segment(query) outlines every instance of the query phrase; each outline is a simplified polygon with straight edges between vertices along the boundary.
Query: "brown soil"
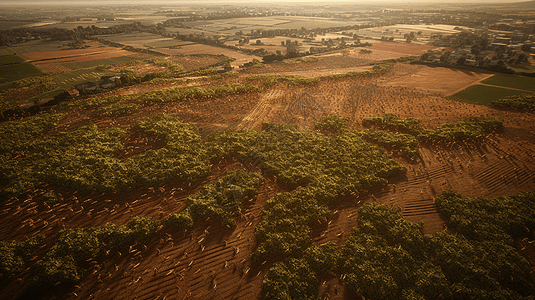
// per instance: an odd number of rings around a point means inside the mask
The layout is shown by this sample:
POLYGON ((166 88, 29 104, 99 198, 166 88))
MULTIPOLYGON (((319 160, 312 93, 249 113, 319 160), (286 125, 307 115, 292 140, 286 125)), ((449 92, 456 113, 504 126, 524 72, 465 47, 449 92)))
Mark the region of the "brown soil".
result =
POLYGON ((166 49, 162 48, 157 51, 172 55, 180 55, 203 54, 208 54, 217 55, 222 54, 228 57, 235 58, 237 59, 230 64, 234 67, 238 67, 243 64, 251 61, 254 59, 262 60, 262 58, 258 56, 245 54, 232 50, 214 46, 198 44, 193 44, 189 45, 184 45, 177 49, 166 49))
POLYGON ((62 50, 52 51, 39 52, 25 53, 24 56, 31 60, 51 59, 61 57, 67 57, 81 55, 85 55, 94 53, 107 52, 111 52, 119 50, 118 48, 104 45, 97 42, 90 42, 91 47, 86 48, 82 49, 62 50))
POLYGON ((400 86, 433 92, 445 96, 453 94, 483 80, 492 76, 492 73, 482 72, 477 72, 466 70, 454 69, 439 67, 433 67, 421 65, 417 65, 397 64, 394 71, 397 75, 381 79, 380 84, 387 86, 400 86))

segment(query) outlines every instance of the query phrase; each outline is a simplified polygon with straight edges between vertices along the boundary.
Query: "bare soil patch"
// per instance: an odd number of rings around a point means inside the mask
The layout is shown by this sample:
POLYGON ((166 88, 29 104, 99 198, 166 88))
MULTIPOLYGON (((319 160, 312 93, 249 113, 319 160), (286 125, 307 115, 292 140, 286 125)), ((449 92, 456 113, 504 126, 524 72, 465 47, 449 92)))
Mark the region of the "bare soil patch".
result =
POLYGON ((486 72, 480 72, 458 69, 453 69, 441 67, 433 67, 421 65, 396 64, 396 75, 383 78, 382 77, 379 84, 387 86, 399 86, 417 89, 437 93, 444 96, 452 94, 478 82, 494 75, 486 72))
POLYGON ((52 51, 38 52, 26 53, 24 54, 28 59, 33 60, 52 59, 57 58, 74 56, 83 55, 87 55, 92 53, 107 52, 121 50, 117 48, 104 45, 97 42, 91 42, 87 44, 91 47, 82 49, 62 50, 52 51))
POLYGON ((199 44, 193 44, 191 45, 184 45, 177 49, 158 49, 158 51, 164 53, 172 55, 177 55, 208 54, 217 55, 222 54, 228 57, 235 58, 237 59, 230 64, 236 68, 242 65, 255 59, 262 60, 262 58, 258 56, 245 54, 235 51, 224 48, 207 45, 199 44))

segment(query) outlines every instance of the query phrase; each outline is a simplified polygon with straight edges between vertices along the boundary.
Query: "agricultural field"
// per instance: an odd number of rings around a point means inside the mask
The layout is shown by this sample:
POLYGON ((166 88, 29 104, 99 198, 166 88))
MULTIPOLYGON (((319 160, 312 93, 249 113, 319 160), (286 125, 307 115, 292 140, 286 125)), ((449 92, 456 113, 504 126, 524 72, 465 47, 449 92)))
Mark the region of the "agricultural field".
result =
MULTIPOLYGON (((326 18, 312 17, 286 16, 274 16, 268 17, 245 18, 222 20, 190 22, 188 25, 196 29, 211 32, 215 34, 225 34, 232 35, 239 31, 246 31, 262 29, 299 29, 303 27, 309 29, 336 27, 356 24, 360 24, 363 22, 355 21, 338 21, 326 18)), ((178 32, 182 32, 180 28, 178 32)))
POLYGON ((450 99, 470 103, 482 105, 491 105, 491 102, 510 96, 518 95, 526 93, 522 91, 517 90, 504 88, 496 86, 476 84, 471 86, 470 86, 463 90, 448 97, 450 99))
POLYGON ((175 47, 184 45, 193 44, 190 42, 186 42, 175 39, 154 34, 141 32, 126 34, 104 35, 99 36, 100 38, 111 41, 131 46, 138 48, 164 48, 175 47))
MULTIPOLYGON (((376 28, 320 33, 312 43, 298 37, 258 38, 263 45, 240 45, 247 49, 286 50, 281 41, 300 40, 302 53, 320 41, 358 34, 367 47, 331 48, 329 52, 262 63, 262 57, 222 47, 183 41, 164 36, 175 29, 167 27, 162 35, 138 31, 96 36, 131 48, 111 47, 95 40, 84 40, 85 49, 68 49, 68 42, 33 40, 0 49, 0 249, 0 299, 269 299, 532 299, 535 295, 535 148, 534 79, 462 67, 450 68, 421 64, 417 57, 437 47, 426 44, 431 34, 453 34, 460 31, 451 25, 415 24, 388 25, 386 21, 376 28), (84 90, 72 97, 64 92, 77 85, 98 80, 105 76, 119 76, 111 89, 84 90), (417 42, 405 43, 397 36, 420 31, 417 42), (38 108, 24 109, 34 103, 42 104, 61 93, 63 99, 38 108), (386 32, 401 42, 378 41, 386 32)), ((231 6, 224 5, 195 11, 180 33, 202 32, 206 35, 233 35, 240 30, 327 28, 367 24, 378 14, 397 14, 371 6, 359 12, 323 14, 330 5, 307 10, 307 16, 279 15, 252 17, 265 12, 246 9, 231 12, 249 17, 229 18, 231 6)), ((117 23, 138 20, 153 24, 182 14, 186 7, 117 7, 112 10, 117 23)), ((97 18, 62 22, 62 27, 95 24, 97 18)), ((436 14, 417 15, 419 20, 436 14)))
POLYGON ((26 61, 22 57, 15 55, 3 55, 1 56, 0 57, 0 66, 19 63, 26 61))
MULTIPOLYGON (((279 165, 279 153, 308 153, 310 144, 336 148, 333 138, 313 130, 321 118, 335 114, 346 118, 349 130, 343 135, 353 143, 364 143, 356 133, 365 128, 362 121, 371 117, 392 114, 404 118, 416 118, 424 128, 440 131, 443 124, 453 124, 471 116, 484 116, 500 120, 504 131, 485 134, 478 143, 423 144, 417 145, 418 156, 414 162, 395 154, 395 150, 378 150, 376 158, 387 159, 389 165, 404 175, 391 177, 377 190, 341 193, 323 214, 329 219, 316 226, 299 225, 305 233, 304 247, 331 242, 341 248, 353 234, 350 229, 358 226, 364 203, 373 202, 399 208, 402 218, 423 224, 422 231, 429 234, 443 231, 445 219, 432 200, 446 190, 456 190, 467 196, 492 197, 533 190, 535 163, 533 115, 495 110, 489 107, 451 101, 439 95, 408 87, 376 85, 377 80, 394 76, 403 66, 398 66, 385 73, 369 76, 333 77, 310 83, 294 83, 282 81, 264 85, 262 79, 245 79, 237 76, 204 82, 204 91, 187 88, 166 91, 175 98, 160 98, 148 93, 133 94, 119 98, 96 96, 75 101, 70 109, 61 105, 53 119, 41 119, 43 130, 50 130, 46 140, 37 139, 34 147, 49 147, 56 137, 68 141, 84 135, 85 139, 74 144, 101 149, 92 154, 128 168, 145 164, 130 165, 136 161, 152 159, 148 154, 163 155, 168 151, 187 151, 171 142, 182 136, 195 139, 186 155, 199 173, 166 178, 166 170, 145 179, 115 177, 117 182, 100 181, 101 174, 86 182, 77 180, 68 185, 54 185, 51 175, 68 176, 69 172, 44 174, 47 184, 31 190, 29 194, 3 202, 1 240, 22 240, 39 232, 48 238, 43 242, 51 246, 61 227, 76 229, 113 224, 130 227, 95 227, 101 230, 126 230, 134 235, 134 222, 147 222, 147 248, 132 246, 133 242, 91 258, 99 265, 79 274, 77 289, 67 288, 62 297, 66 299, 81 297, 123 298, 124 291, 139 297, 149 296, 156 287, 162 296, 211 299, 233 297, 260 299, 267 280, 274 280, 273 273, 281 264, 252 260, 251 253, 259 253, 258 238, 263 244, 275 242, 257 233, 267 226, 273 201, 304 201, 280 198, 283 191, 289 197, 296 197, 306 189, 294 187, 302 182, 282 170, 300 170, 279 165), (194 199, 209 199, 202 196, 212 183, 224 179, 229 172, 242 169, 263 175, 256 192, 244 201, 240 211, 235 212, 229 227, 221 224, 227 215, 198 216, 186 231, 169 226, 186 226, 193 208, 194 199), (262 130, 262 121, 296 125, 298 129, 281 129, 280 133, 262 130), (211 144, 239 138, 243 141, 233 146, 203 150, 211 144), (126 189, 119 187, 133 180, 159 180, 163 181, 126 189), (227 154, 245 147, 257 155, 247 159, 227 154), (212 85, 230 87, 209 98, 204 96, 212 85), (71 188, 74 184, 93 185, 98 191, 71 188), (239 82, 249 82, 263 89, 249 89, 244 86, 238 89, 239 82), (291 151, 293 142, 298 138, 300 151, 291 151), (98 280, 107 276, 113 279, 113 284, 98 280), (164 222, 162 228, 156 232, 157 222, 164 222), (258 143, 266 139, 273 139, 270 144, 258 143), (191 132, 198 127, 200 138, 191 132), (195 176, 192 182, 181 176, 195 176), (163 103, 156 99, 175 99, 163 103), (237 128, 254 130, 235 132, 237 128), (110 114, 102 114, 106 106, 110 114), (217 155, 211 162, 209 155, 217 155), (21 219, 33 221, 14 222, 21 219)), ((75 158, 84 153, 82 148, 66 148, 50 158, 30 153, 36 162, 64 157, 85 175, 88 164, 75 158)), ((340 282, 318 275, 318 293, 321 297, 337 289, 346 298, 356 292, 340 282)), ((20 285, 14 280, 5 286, 4 291, 11 298, 20 293, 20 285)), ((323 209, 320 204, 307 203, 311 210, 323 209)), ((26 282, 32 272, 18 274, 26 282)), ((108 176, 122 176, 111 168, 108 176)))
POLYGON ((0 83, 14 81, 28 77, 35 76, 43 74, 37 67, 30 63, 26 62, 24 63, 4 65, 0 66, 0 83))
POLYGON ((473 85, 469 85, 466 89, 463 89, 449 96, 448 99, 450 99, 482 105, 491 105, 493 101, 512 96, 535 92, 535 79, 529 77, 525 77, 506 75, 492 75, 477 81, 473 85))
POLYGON ((197 44, 189 44, 181 46, 179 49, 163 49, 165 48, 158 49, 158 51, 169 55, 197 55, 201 54, 216 55, 224 55, 231 58, 235 58, 235 60, 230 64, 235 67, 238 67, 242 65, 255 59, 261 60, 262 58, 258 56, 246 54, 236 51, 232 50, 209 45, 197 44))
POLYGON ((380 84, 385 85, 402 86, 412 88, 438 93, 444 96, 448 96, 461 91, 473 84, 480 82, 485 79, 493 76, 493 74, 471 71, 438 67, 434 67, 419 65, 397 64, 393 70, 392 76, 380 79, 380 84))
POLYGON ((398 25, 378 27, 366 29, 362 29, 351 32, 367 38, 380 39, 383 37, 390 38, 394 38, 394 41, 399 42, 404 42, 405 40, 404 35, 412 32, 416 34, 417 41, 412 41, 413 44, 426 44, 430 42, 430 36, 434 34, 452 34, 457 33, 461 30, 471 29, 469 27, 437 24, 430 25, 416 24, 412 25, 406 24, 398 24, 398 25), (453 29, 457 27, 459 29, 453 29))
POLYGON ((482 81, 483 84, 485 84, 497 86, 519 90, 535 92, 535 78, 526 77, 512 76, 499 75, 495 75, 491 77, 482 81))

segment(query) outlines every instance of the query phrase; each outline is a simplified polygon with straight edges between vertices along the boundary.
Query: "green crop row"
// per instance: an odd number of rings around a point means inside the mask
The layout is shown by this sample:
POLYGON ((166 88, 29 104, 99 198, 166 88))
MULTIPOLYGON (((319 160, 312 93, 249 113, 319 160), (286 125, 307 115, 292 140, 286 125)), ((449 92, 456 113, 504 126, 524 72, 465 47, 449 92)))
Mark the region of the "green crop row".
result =
POLYGON ((239 84, 229 84, 222 86, 215 86, 203 88, 201 87, 187 87, 168 89, 159 90, 122 96, 114 95, 96 98, 92 98, 85 100, 73 102, 69 102, 66 106, 87 108, 96 107, 108 104, 113 104, 122 101, 127 102, 142 103, 171 102, 185 101, 189 99, 204 98, 214 98, 219 96, 255 92, 261 91, 257 86, 249 84, 245 85, 239 84))

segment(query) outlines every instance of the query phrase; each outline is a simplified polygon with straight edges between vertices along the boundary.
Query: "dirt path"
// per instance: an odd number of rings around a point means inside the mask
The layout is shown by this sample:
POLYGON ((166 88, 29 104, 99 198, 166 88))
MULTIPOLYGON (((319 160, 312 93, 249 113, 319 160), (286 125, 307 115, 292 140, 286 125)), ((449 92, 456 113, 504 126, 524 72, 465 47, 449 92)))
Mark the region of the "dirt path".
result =
POLYGON ((278 89, 272 89, 265 94, 258 103, 251 111, 248 115, 244 117, 240 123, 236 127, 237 129, 248 128, 255 128, 259 126, 263 120, 269 120, 265 117, 275 108, 272 105, 273 100, 279 98, 283 95, 283 91, 278 89))
POLYGON ((379 80, 379 84, 386 86, 399 86, 418 89, 424 91, 430 91, 445 96, 453 94, 466 88, 471 85, 476 84, 494 75, 491 73, 476 72, 440 67, 433 67, 421 65, 396 64, 393 71, 393 76, 383 78, 379 80))
POLYGON ((470 86, 478 84, 483 85, 491 86, 493 85, 483 84, 482 81, 487 79, 495 75, 493 74, 488 74, 488 76, 482 78, 464 87, 462 87, 452 92, 451 94, 445 96, 450 96, 457 93, 462 91, 469 87, 470 86))

